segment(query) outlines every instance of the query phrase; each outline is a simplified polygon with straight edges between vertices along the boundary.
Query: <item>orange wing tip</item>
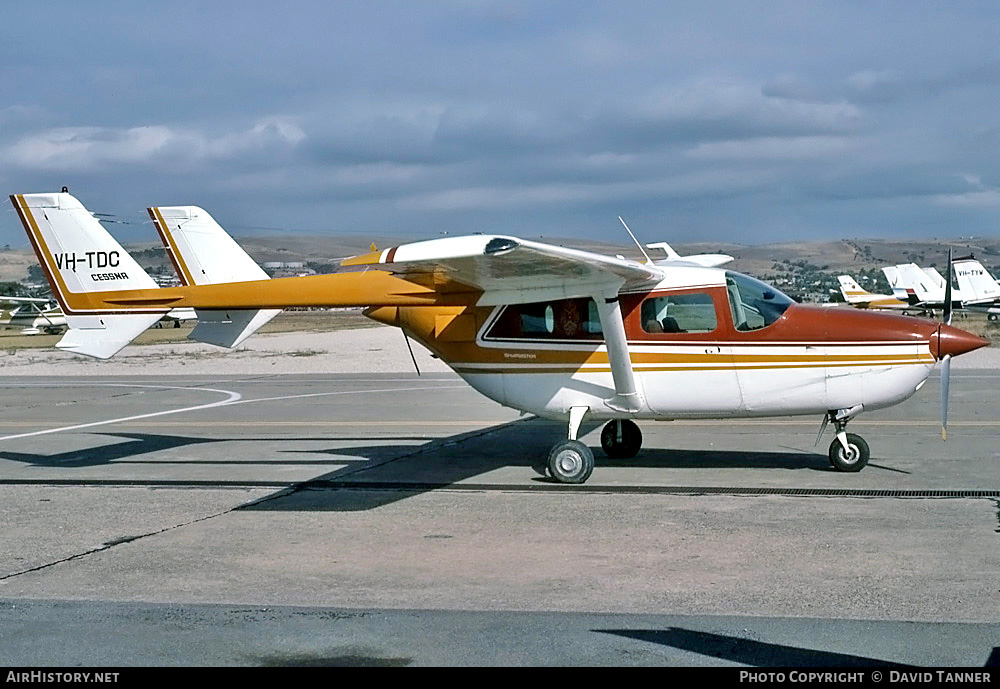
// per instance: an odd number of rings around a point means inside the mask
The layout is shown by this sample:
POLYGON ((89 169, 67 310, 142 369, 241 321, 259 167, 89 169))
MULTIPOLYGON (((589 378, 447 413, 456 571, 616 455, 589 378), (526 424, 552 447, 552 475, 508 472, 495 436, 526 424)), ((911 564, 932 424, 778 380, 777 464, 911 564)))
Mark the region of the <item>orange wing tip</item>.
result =
POLYGON ((365 254, 344 259, 341 263, 342 266, 377 265, 381 262, 381 258, 384 252, 380 251, 374 251, 365 254))

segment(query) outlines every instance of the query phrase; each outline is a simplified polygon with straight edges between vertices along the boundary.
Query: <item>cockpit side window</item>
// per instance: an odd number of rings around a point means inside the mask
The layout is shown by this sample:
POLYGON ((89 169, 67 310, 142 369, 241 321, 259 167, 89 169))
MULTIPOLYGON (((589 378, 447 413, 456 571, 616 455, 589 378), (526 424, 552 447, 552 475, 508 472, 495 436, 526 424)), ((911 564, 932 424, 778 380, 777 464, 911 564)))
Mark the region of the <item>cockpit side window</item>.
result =
POLYGON ((739 331, 750 331, 764 328, 777 321, 793 301, 778 290, 754 278, 734 272, 726 272, 726 285, 735 328, 739 331))
POLYGON ((560 340, 603 340, 603 333, 596 305, 590 297, 524 304, 515 304, 504 307, 494 323, 485 334, 485 339, 560 340))
POLYGON ((685 293, 681 294, 667 294, 646 299, 642 303, 640 311, 640 319, 643 330, 649 334, 674 333, 708 333, 714 331, 718 324, 713 299, 708 293, 685 293))

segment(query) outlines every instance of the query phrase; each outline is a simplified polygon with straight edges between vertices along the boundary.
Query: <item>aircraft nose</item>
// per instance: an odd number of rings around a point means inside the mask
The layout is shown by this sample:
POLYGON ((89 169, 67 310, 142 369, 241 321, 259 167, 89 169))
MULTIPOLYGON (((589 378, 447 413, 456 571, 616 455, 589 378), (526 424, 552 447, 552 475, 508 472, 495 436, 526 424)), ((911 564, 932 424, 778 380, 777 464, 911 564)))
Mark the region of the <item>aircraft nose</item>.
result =
POLYGON ((952 326, 942 324, 930 338, 930 349, 937 359, 942 359, 945 355, 957 356, 988 345, 989 341, 981 337, 952 326))

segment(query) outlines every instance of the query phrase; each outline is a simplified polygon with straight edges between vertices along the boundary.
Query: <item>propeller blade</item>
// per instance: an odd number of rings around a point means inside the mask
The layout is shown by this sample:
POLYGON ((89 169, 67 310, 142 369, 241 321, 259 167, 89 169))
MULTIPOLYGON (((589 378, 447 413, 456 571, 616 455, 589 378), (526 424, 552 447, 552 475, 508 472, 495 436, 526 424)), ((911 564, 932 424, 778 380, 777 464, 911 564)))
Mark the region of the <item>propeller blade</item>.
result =
POLYGON ((953 257, 953 250, 949 247, 947 277, 945 291, 943 318, 945 325, 951 325, 953 313, 952 302, 952 291, 953 269, 952 259, 953 257))
POLYGON ((951 355, 947 355, 942 359, 941 378, 941 408, 942 430, 942 440, 946 441, 946 433, 948 414, 950 375, 951 355))

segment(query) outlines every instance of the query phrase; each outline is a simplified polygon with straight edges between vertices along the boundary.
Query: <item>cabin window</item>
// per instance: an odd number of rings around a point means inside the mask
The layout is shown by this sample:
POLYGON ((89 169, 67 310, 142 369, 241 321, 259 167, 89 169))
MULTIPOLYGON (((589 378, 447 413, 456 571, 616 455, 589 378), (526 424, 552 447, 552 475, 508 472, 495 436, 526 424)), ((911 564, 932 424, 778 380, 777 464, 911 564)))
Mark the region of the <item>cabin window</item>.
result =
POLYGON ((727 290, 735 328, 739 331, 750 331, 766 327, 778 320, 793 301, 778 290, 760 281, 738 273, 726 272, 727 290))
POLYGON ((492 339, 603 340, 603 333, 596 305, 592 298, 578 298, 553 301, 511 305, 505 306, 496 320, 485 335, 486 339, 492 339))
POLYGON ((686 293, 684 294, 668 294, 647 299, 642 303, 640 312, 642 328, 647 333, 653 334, 670 333, 706 333, 714 331, 718 325, 713 298, 707 293, 686 293))

